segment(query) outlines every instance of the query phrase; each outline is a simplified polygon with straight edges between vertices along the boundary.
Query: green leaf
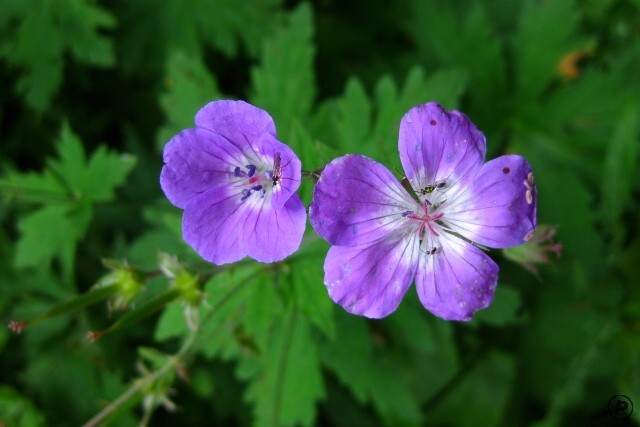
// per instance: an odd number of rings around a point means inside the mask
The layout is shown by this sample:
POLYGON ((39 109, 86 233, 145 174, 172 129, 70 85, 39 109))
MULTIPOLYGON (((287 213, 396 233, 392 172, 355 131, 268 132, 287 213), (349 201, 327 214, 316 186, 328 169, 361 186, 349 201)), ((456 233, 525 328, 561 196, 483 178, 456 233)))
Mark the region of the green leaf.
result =
POLYGON ((579 20, 579 16, 572 0, 548 0, 541 2, 529 0, 525 4, 518 21, 518 29, 513 42, 513 47, 518 98, 523 102, 533 99, 541 94, 544 89, 557 77, 556 68, 562 57, 577 48, 586 45, 586 40, 576 41, 576 33, 579 20))
POLYGON ((96 6, 85 0, 68 0, 64 3, 65 7, 60 9, 57 23, 61 28, 64 42, 75 58, 81 62, 92 65, 110 67, 115 64, 115 58, 112 41, 100 33, 107 29, 113 29, 116 25, 116 18, 104 9, 96 6))
MULTIPOLYGON (((592 206, 593 200, 592 188, 583 182, 578 173, 573 168, 567 153, 554 151, 546 153, 546 147, 556 150, 564 143, 560 137, 552 136, 514 134, 514 150, 526 157, 533 167, 538 194, 538 206, 544 206, 544 210, 539 211, 538 223, 558 225, 558 239, 563 245, 563 260, 570 261, 574 268, 589 272, 590 281, 597 281, 605 277, 607 271, 602 268, 602 255, 604 251, 604 243, 596 228, 597 212, 592 206)), ((581 158, 572 160, 580 163, 581 158)))
POLYGON ((321 261, 327 253, 328 245, 321 238, 309 236, 309 241, 287 262, 291 269, 290 281, 296 303, 303 315, 329 338, 333 338, 335 334, 335 328, 333 316, 334 304, 329 297, 324 282, 324 273, 321 261))
POLYGON ((114 189, 124 183, 125 179, 135 164, 135 158, 126 154, 122 155, 108 151, 104 146, 98 147, 87 163, 84 149, 81 141, 78 136, 74 134, 66 122, 62 128, 58 143, 59 159, 49 160, 49 167, 62 181, 73 198, 84 203, 91 202, 103 202, 111 200, 114 196, 114 189))
POLYGON ((268 111, 275 121, 279 134, 284 142, 289 139, 293 128, 294 121, 306 122, 315 98, 315 78, 313 70, 313 63, 315 48, 312 42, 313 30, 313 19, 311 7, 307 3, 303 3, 290 14, 288 25, 275 33, 273 37, 266 40, 261 55, 261 65, 252 70, 253 93, 251 97, 252 103, 268 111))
POLYGON ((323 364, 334 372, 342 384, 350 389, 356 399, 363 404, 371 403, 388 425, 419 424, 421 419, 419 403, 406 384, 394 369, 395 365, 387 360, 375 356, 371 336, 367 329, 367 322, 360 318, 350 316, 342 311, 337 311, 335 316, 336 326, 336 338, 325 345, 322 354, 323 364))
POLYGON ((89 206, 73 211, 64 206, 50 205, 22 217, 18 222, 18 228, 22 236, 16 246, 15 266, 19 268, 32 267, 36 268, 48 265, 55 257, 62 260, 65 271, 68 275, 72 267, 75 256, 75 244, 83 237, 92 215, 92 211, 89 206))
MULTIPOLYGON (((334 158, 338 156, 335 149, 324 144, 317 139, 313 139, 304 127, 296 120, 293 124, 293 127, 288 144, 300 159, 302 163, 302 171, 311 172, 323 167, 334 158)), ((314 183, 312 179, 304 178, 301 182, 298 192, 305 206, 308 206, 311 200, 314 183)))
POLYGON ((203 355, 210 358, 218 356, 224 359, 237 358, 244 351, 255 351, 256 346, 251 337, 247 337, 239 326, 244 320, 248 300, 252 298, 255 289, 256 279, 262 276, 259 265, 248 264, 235 267, 231 270, 220 272, 212 277, 204 286, 206 304, 202 304, 201 311, 201 339, 198 341, 203 355))
POLYGON ((438 102, 448 109, 458 108, 459 104, 459 100, 467 86, 469 77, 467 72, 460 68, 448 68, 440 69, 427 76, 422 68, 416 66, 410 70, 406 78, 402 90, 399 95, 399 99, 402 109, 407 109, 415 105, 430 101, 438 102))
POLYGON ((623 238, 624 229, 621 225, 620 216, 631 200, 632 180, 633 175, 636 171, 640 142, 639 138, 640 130, 640 115, 637 104, 632 104, 624 112, 617 124, 608 147, 604 164, 603 176, 601 189, 603 198, 602 211, 606 223, 611 225, 616 245, 620 245, 623 238))
POLYGON ((185 319, 183 302, 179 301, 176 301, 169 304, 164 308, 156 326, 154 334, 154 339, 159 342, 185 335, 188 331, 185 319))
POLYGON ((46 170, 41 173, 33 172, 21 173, 12 171, 8 173, 6 177, 0 179, 0 189, 8 202, 14 199, 22 201, 39 203, 68 202, 69 198, 68 190, 62 181, 49 170, 46 170))
POLYGON ((276 285, 283 277, 282 271, 275 271, 271 273, 261 271, 252 278, 249 285, 252 289, 251 295, 246 298, 246 309, 243 318, 244 333, 246 333, 247 337, 254 341, 260 350, 266 350, 270 345, 269 331, 271 330, 272 324, 283 314, 283 302, 280 294, 277 292, 276 285))
POLYGON ((358 150, 364 146, 367 138, 371 130, 372 114, 372 106, 361 82, 355 78, 351 78, 347 83, 343 97, 336 104, 334 118, 338 145, 342 151, 347 152, 358 150))
POLYGON ((519 319, 518 313, 521 303, 520 293, 516 290, 501 283, 496 289, 494 297, 491 305, 475 314, 473 321, 469 323, 469 326, 475 326, 482 322, 492 326, 501 327, 516 323, 519 319))
POLYGON ((488 427, 500 425, 506 409, 515 378, 516 370, 516 362, 514 357, 508 354, 495 351, 492 351, 468 372, 465 373, 457 387, 444 396, 429 413, 429 420, 437 424, 441 423, 459 426, 477 426, 488 427))
POLYGON ((204 39, 231 56, 236 54, 238 49, 238 39, 242 39, 251 54, 255 55, 262 44, 266 35, 270 35, 280 20, 280 13, 279 6, 282 0, 250 0, 239 2, 232 0, 195 0, 192 6, 193 18, 202 34, 204 39))
POLYGON ((93 202, 106 202, 112 200, 115 196, 115 189, 125 183, 126 178, 136 164, 136 158, 128 154, 121 154, 109 150, 104 146, 100 146, 92 155, 86 167, 85 181, 82 187, 83 193, 87 199, 93 202))
MULTIPOLYGON (((521 371, 520 380, 528 396, 543 403, 547 411, 545 421, 556 420, 546 425, 558 425, 561 414, 570 409, 579 409, 568 413, 581 414, 580 410, 585 407, 579 402, 589 405, 604 406, 609 396, 603 395, 603 390, 598 388, 585 395, 590 385, 601 384, 618 375, 623 364, 620 362, 621 346, 620 338, 616 332, 619 327, 616 321, 612 320, 610 314, 598 308, 603 296, 608 299, 612 293, 617 293, 615 284, 607 283, 592 293, 584 294, 586 298, 580 297, 569 286, 548 288, 538 294, 532 309, 530 326, 522 331, 520 352, 522 359, 522 365, 528 368, 521 371), (603 402, 594 400, 603 398, 603 402)), ((569 277, 573 274, 568 270, 563 277, 569 277)), ((589 419, 585 415, 584 422, 589 419)))
POLYGON ((269 339, 269 345, 264 349, 257 361, 258 367, 256 374, 246 393, 246 398, 255 404, 255 424, 262 426, 275 426, 312 425, 316 417, 315 403, 324 396, 324 387, 316 345, 312 338, 310 324, 295 308, 291 308, 273 327, 269 339))
POLYGON ((409 71, 402 89, 399 93, 391 77, 382 77, 375 86, 375 99, 376 115, 374 128, 370 140, 376 144, 369 143, 369 149, 377 148, 385 162, 398 170, 401 170, 397 149, 398 133, 399 125, 402 118, 410 108, 426 102, 433 101, 440 103, 447 108, 457 107, 459 98, 466 86, 467 74, 459 69, 447 69, 441 70, 427 77, 421 67, 414 67, 409 71))
POLYGON ((9 1, 9 12, 19 23, 14 27, 9 26, 11 35, 0 43, 0 56, 5 57, 10 64, 20 70, 22 74, 16 88, 26 99, 29 105, 38 112, 42 112, 48 108, 50 102, 62 82, 64 63, 64 54, 68 52, 79 62, 99 66, 110 66, 114 64, 114 56, 111 41, 99 32, 111 28, 115 25, 115 19, 108 12, 86 0, 68 0, 64 1, 46 0, 26 0, 24 1, 9 1))
POLYGON ((394 313, 394 314, 387 319, 385 323, 389 328, 389 334, 392 335, 395 342, 401 343, 402 348, 408 349, 426 354, 433 354, 437 346, 436 334, 431 324, 427 319, 424 307, 420 304, 415 304, 408 301, 404 301, 394 313))
POLYGON ((200 58, 187 54, 183 51, 172 51, 169 56, 167 64, 167 74, 165 78, 166 91, 160 96, 160 104, 167 119, 165 125, 159 130, 157 140, 158 148, 163 147, 172 137, 183 129, 194 126, 194 119, 197 112, 208 103, 221 97, 215 78, 212 73, 208 70, 200 58))
POLYGON ((18 222, 18 228, 22 235, 16 247, 16 266, 20 268, 47 265, 55 258, 62 260, 62 269, 65 279, 70 280, 72 276, 76 245, 84 236, 93 214, 93 203, 111 200, 114 196, 114 188, 121 184, 135 163, 133 157, 118 155, 108 151, 103 147, 99 148, 87 163, 83 144, 66 123, 62 127, 58 143, 59 158, 48 160, 48 169, 39 176, 33 173, 23 174, 12 174, 5 182, 17 186, 15 195, 26 194, 45 206, 38 210, 22 217, 18 222))
POLYGON ((8 386, 0 386, 0 422, 6 426, 23 427, 36 427, 45 425, 45 417, 30 400, 19 392, 8 386))
MULTIPOLYGON (((441 66, 453 67, 467 73, 469 80, 470 108, 473 112, 474 120, 483 127, 487 124, 492 124, 495 129, 505 118, 507 88, 506 69, 501 40, 496 36, 489 20, 490 12, 483 2, 474 2, 468 7, 457 7, 460 3, 452 2, 441 2, 433 0, 414 1, 409 19, 410 30, 417 45, 424 64, 432 67, 434 63, 441 66), (486 108, 487 100, 491 100, 491 108, 486 108)), ((430 95, 426 94, 427 99, 434 99, 430 95)))

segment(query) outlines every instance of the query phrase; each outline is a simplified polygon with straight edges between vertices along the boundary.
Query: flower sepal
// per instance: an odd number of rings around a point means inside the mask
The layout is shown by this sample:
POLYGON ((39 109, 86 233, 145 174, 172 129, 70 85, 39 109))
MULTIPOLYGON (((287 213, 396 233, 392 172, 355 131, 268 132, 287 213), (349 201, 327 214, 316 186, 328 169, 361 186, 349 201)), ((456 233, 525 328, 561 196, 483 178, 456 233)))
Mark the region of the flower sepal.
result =
POLYGON ((517 263, 536 276, 539 272, 537 265, 548 264, 552 262, 550 254, 554 253, 557 259, 561 257, 563 247, 561 242, 555 240, 557 227, 546 224, 540 224, 524 244, 503 250, 503 253, 507 259, 517 263))

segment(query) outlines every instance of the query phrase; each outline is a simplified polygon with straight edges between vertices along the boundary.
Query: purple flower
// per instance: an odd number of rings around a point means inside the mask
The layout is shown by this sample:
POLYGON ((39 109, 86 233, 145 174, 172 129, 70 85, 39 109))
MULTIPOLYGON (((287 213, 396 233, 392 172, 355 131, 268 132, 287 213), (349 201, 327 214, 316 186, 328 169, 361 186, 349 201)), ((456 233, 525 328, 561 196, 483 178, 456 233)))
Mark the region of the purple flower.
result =
POLYGON ((290 148, 277 140, 273 119, 264 111, 243 101, 215 101, 203 107, 195 117, 196 128, 187 129, 174 136, 164 148, 164 165, 160 178, 160 184, 168 199, 176 206, 183 209, 183 238, 205 259, 216 264, 230 263, 248 256, 260 262, 272 262, 281 260, 299 249, 307 218, 305 208, 296 192, 300 184, 301 162, 290 148))
POLYGON ((364 156, 348 155, 335 159, 326 166, 315 188, 310 210, 311 223, 315 230, 332 245, 325 260, 325 282, 331 298, 349 312, 372 318, 382 318, 395 310, 414 279, 420 301, 431 313, 448 320, 470 320, 474 312, 490 305, 497 282, 498 265, 476 245, 505 248, 521 244, 532 235, 536 222, 537 193, 530 165, 522 156, 505 155, 483 164, 486 148, 485 136, 459 111, 448 112, 435 102, 413 107, 401 120, 399 139, 400 158, 410 187, 415 194, 411 195, 386 167, 364 156))

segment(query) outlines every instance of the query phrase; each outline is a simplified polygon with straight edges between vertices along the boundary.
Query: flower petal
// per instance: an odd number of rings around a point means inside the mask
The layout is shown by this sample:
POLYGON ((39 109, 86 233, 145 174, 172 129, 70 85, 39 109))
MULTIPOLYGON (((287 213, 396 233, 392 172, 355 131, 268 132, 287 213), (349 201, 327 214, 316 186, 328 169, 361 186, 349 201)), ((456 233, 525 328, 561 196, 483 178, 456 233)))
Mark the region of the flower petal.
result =
POLYGON ((211 102, 198 111, 195 120, 197 127, 208 129, 223 136, 241 147, 245 144, 250 144, 254 141, 258 140, 262 134, 269 133, 276 138, 276 132, 275 125, 270 115, 264 110, 242 101, 223 100, 211 102))
POLYGON ((435 254, 428 255, 421 252, 419 266, 416 275, 416 288, 420 299, 425 308, 437 316, 447 320, 469 321, 476 311, 487 307, 491 302, 496 286, 499 268, 491 258, 475 246, 447 233, 443 233, 438 240, 441 245, 435 254))
POLYGON ((445 221, 455 231, 474 242, 494 248, 507 248, 524 243, 535 228, 536 220, 537 193, 531 167, 523 157, 516 155, 505 155, 492 160, 484 164, 472 184, 454 200, 447 201, 445 221))
POLYGON ((414 107, 405 114, 401 121, 399 135, 399 153, 404 170, 412 186, 417 192, 426 186, 442 183, 448 188, 455 185, 463 187, 471 181, 483 162, 486 150, 486 138, 464 114, 456 110, 448 112, 438 104, 433 102, 414 107))
POLYGON ((215 264, 219 265, 237 261, 247 255, 244 243, 244 231, 243 226, 247 216, 255 209, 255 204, 249 203, 244 203, 226 187, 219 187, 200 194, 192 199, 185 208, 183 216, 183 238, 196 252, 206 260, 215 264))
POLYGON ((333 245, 350 246, 372 242, 384 237, 397 228, 405 219, 401 215, 408 210, 420 209, 419 205, 411 197, 386 167, 366 157, 359 155, 347 155, 334 160, 325 167, 318 182, 314 188, 313 199, 310 206, 310 221, 316 232, 333 245))
POLYGON ((177 207, 184 208, 192 198, 206 191, 221 185, 227 184, 236 166, 244 166, 248 162, 242 151, 221 136, 204 129, 187 129, 174 136, 165 146, 163 154, 164 165, 161 172, 160 184, 168 199, 177 207))
POLYGON ((300 247, 306 224, 306 210, 298 194, 293 194, 283 206, 276 208, 272 204, 264 203, 260 209, 252 211, 247 217, 243 227, 247 252, 250 257, 260 262, 269 263, 282 260, 296 251, 300 247))
POLYGON ((372 244, 350 247, 333 246, 329 250, 324 264, 325 276, 324 281, 332 300, 351 313, 371 318, 382 318, 395 311, 414 278, 417 263, 416 258, 419 254, 417 237, 410 237, 404 238, 389 238, 372 244))

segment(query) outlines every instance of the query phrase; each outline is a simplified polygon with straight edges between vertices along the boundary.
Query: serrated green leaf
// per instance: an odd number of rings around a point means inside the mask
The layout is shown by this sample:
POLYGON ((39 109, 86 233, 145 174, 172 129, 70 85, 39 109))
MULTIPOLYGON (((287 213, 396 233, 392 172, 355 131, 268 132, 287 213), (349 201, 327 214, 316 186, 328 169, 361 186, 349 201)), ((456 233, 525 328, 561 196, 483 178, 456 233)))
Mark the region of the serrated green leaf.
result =
POLYGON ((156 326, 154 334, 154 339, 157 341, 165 341, 169 339, 179 337, 185 335, 188 331, 184 314, 184 306, 182 302, 178 301, 169 304, 164 308, 156 326))
MULTIPOLYGON (((323 167, 334 158, 338 155, 334 149, 323 144, 319 140, 314 140, 298 121, 294 121, 290 140, 289 138, 288 144, 291 148, 299 157, 302 163, 302 170, 309 173, 323 167)), ((308 206, 311 200, 314 186, 314 182, 311 177, 304 177, 297 192, 306 206, 308 206)))
POLYGON ((9 202, 14 199, 23 201, 41 203, 68 202, 71 198, 67 188, 65 187, 64 182, 57 177, 49 170, 46 170, 41 173, 33 172, 22 173, 12 172, 8 173, 6 177, 0 179, 0 189, 9 202))
POLYGON ((261 56, 261 65, 251 71, 253 87, 252 103, 268 111, 274 119, 280 136, 285 143, 290 137, 293 127, 294 120, 306 122, 315 98, 315 78, 313 70, 313 63, 315 48, 312 42, 313 30, 313 19, 311 7, 307 3, 303 3, 290 14, 288 25, 275 33, 273 37, 265 41, 261 56))
POLYGON ((60 8, 57 23, 62 28, 63 40, 74 57, 81 62, 97 66, 109 67, 115 65, 115 58, 112 41, 99 32, 108 29, 116 27, 116 18, 104 9, 84 0, 66 0, 64 8, 60 8))
POLYGON ((255 54, 263 42, 265 36, 271 33, 279 21, 279 6, 282 0, 252 0, 240 2, 233 0, 200 0, 193 2, 193 16, 198 25, 204 39, 231 56, 237 54, 239 38, 243 40, 250 53, 255 54))
POLYGON ((417 400, 410 391, 408 386, 394 370, 394 366, 381 358, 375 357, 370 335, 365 320, 360 318, 352 317, 341 311, 337 311, 335 316, 336 326, 336 338, 325 345, 322 352, 323 364, 334 372, 342 384, 348 387, 358 401, 364 404, 371 403, 388 425, 418 425, 421 419, 420 407, 417 400))
POLYGON ((109 151, 103 146, 99 147, 87 162, 84 148, 78 136, 74 134, 66 122, 62 128, 58 143, 59 159, 53 159, 49 161, 49 167, 62 182, 74 199, 86 202, 102 202, 110 200, 114 197, 114 189, 123 183, 126 177, 135 164, 135 158, 128 155, 120 155, 109 151))
POLYGON ((128 154, 121 154, 110 151, 104 146, 100 146, 92 155, 86 167, 86 171, 85 180, 81 188, 83 193, 89 201, 96 202, 105 202, 111 200, 115 197, 115 189, 123 184, 126 178, 136 164, 136 158, 128 154))
POLYGON ((303 315, 329 338, 335 338, 335 327, 333 318, 334 304, 329 297, 323 281, 324 273, 321 261, 324 257, 329 246, 322 239, 309 237, 312 241, 305 244, 288 262, 291 269, 290 280, 296 303, 303 315))
POLYGON ((373 108, 362 84, 358 79, 352 78, 347 83, 343 97, 336 103, 335 114, 335 122, 336 134, 338 138, 338 145, 342 151, 347 152, 358 150, 362 148, 371 130, 372 112, 373 108))
POLYGON ((255 263, 236 267, 231 270, 218 273, 207 282, 204 287, 206 302, 201 308, 201 336, 199 343, 202 353, 207 357, 219 356, 224 359, 237 358, 243 350, 250 351, 255 351, 255 343, 247 341, 244 333, 239 329, 239 325, 243 320, 247 303, 254 293, 254 278, 259 275, 260 269, 255 263))
POLYGON ((467 87, 467 83, 469 78, 467 72, 460 68, 450 68, 440 69, 425 77, 424 71, 420 68, 414 67, 408 74, 401 92, 399 96, 399 102, 407 109, 412 106, 429 101, 435 101, 441 104, 448 109, 458 108, 460 102, 460 98, 467 87))
POLYGON ((84 149, 81 141, 66 123, 62 127, 58 144, 59 158, 48 160, 48 169, 39 176, 32 174, 12 174, 7 181, 12 185, 25 186, 16 190, 18 195, 22 191, 45 205, 41 209, 22 217, 17 224, 22 235, 16 247, 16 266, 20 268, 47 265, 55 258, 62 260, 62 269, 65 279, 71 281, 75 256, 75 245, 84 235, 93 215, 93 202, 107 201, 113 197, 114 187, 122 183, 134 164, 133 158, 110 153, 104 148, 98 149, 87 163, 84 149), (32 188, 41 185, 42 189, 32 188))
POLYGON ((64 1, 46 0, 25 0, 19 9, 15 6, 14 2, 10 2, 10 11, 16 20, 18 14, 22 18, 11 36, 0 44, 0 56, 5 56, 9 63, 20 70, 22 74, 16 87, 25 97, 29 105, 38 112, 43 112, 49 105, 52 98, 61 84, 64 65, 64 54, 68 51, 80 62, 101 66, 113 66, 114 60, 111 41, 98 32, 114 26, 115 20, 109 13, 85 0, 68 0, 64 1))
POLYGON ((76 243, 83 237, 92 215, 91 208, 87 205, 80 209, 71 212, 66 206, 50 205, 24 216, 17 222, 21 237, 16 247, 16 255, 15 264, 17 268, 36 267, 41 267, 48 264, 55 258, 60 258, 63 262, 63 266, 68 274, 73 264, 76 243))
POLYGON ((160 104, 167 118, 167 123, 160 129, 157 140, 158 148, 162 147, 176 134, 183 129, 194 126, 194 118, 199 109, 208 103, 221 97, 215 78, 198 57, 188 55, 183 51, 172 51, 169 56, 167 64, 167 75, 165 79, 166 90, 160 97, 160 104))
POLYGON ((440 103, 447 108, 455 108, 458 104, 458 100, 466 85, 467 80, 466 73, 459 69, 447 69, 441 70, 427 77, 421 67, 414 67, 409 71, 402 89, 399 93, 393 81, 388 77, 382 77, 378 82, 375 89, 376 118, 371 140, 374 144, 369 144, 371 148, 377 147, 385 162, 399 171, 401 167, 397 153, 398 131, 401 119, 408 110, 417 105, 432 101, 440 103))
POLYGON ((275 324, 270 335, 268 347, 264 349, 258 360, 259 370, 247 390, 246 398, 255 404, 255 424, 263 426, 275 426, 312 425, 316 415, 316 402, 324 396, 324 388, 316 344, 312 338, 310 325, 296 309, 291 310, 275 324))
POLYGON ((51 159, 49 162, 49 167, 62 181, 70 192, 81 187, 85 178, 84 173, 86 157, 85 151, 82 143, 80 139, 71 129, 68 122, 64 122, 59 135, 57 148, 59 159, 51 159))
POLYGON ((284 309, 282 300, 276 289, 276 281, 280 281, 282 272, 274 272, 273 276, 262 270, 252 278, 250 285, 252 288, 251 296, 246 299, 246 309, 243 318, 244 333, 254 341, 262 351, 271 344, 267 341, 269 338, 269 332, 273 323, 282 315, 284 309))

